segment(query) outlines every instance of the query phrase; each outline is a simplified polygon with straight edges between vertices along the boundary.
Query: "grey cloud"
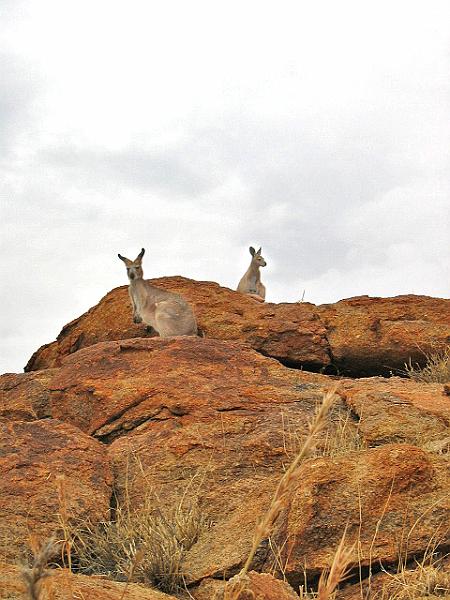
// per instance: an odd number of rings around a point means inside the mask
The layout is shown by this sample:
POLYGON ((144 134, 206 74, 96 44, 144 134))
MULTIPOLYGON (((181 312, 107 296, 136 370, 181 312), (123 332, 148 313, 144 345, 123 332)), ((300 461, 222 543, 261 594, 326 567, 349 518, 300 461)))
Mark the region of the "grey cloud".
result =
POLYGON ((31 123, 31 108, 32 102, 38 92, 38 85, 37 80, 30 71, 17 57, 10 53, 2 52, 0 56, 0 159, 5 160, 14 147, 15 142, 31 123))
POLYGON ((204 193, 215 186, 214 172, 210 169, 193 139, 189 144, 183 143, 173 149, 167 148, 163 150, 149 150, 144 147, 134 146, 118 151, 87 149, 81 150, 69 147, 47 149, 41 153, 39 158, 44 164, 65 171, 68 178, 72 178, 79 185, 95 186, 107 184, 122 185, 141 190, 153 190, 160 194, 183 197, 191 197, 204 193))

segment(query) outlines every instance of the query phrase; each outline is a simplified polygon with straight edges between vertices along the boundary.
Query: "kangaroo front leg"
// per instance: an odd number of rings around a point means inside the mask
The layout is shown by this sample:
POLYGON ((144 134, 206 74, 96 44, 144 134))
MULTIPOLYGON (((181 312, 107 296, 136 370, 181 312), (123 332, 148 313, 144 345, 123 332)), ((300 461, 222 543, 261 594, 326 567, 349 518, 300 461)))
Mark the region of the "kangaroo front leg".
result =
POLYGON ((131 291, 129 289, 129 296, 131 301, 133 312, 133 322, 137 324, 141 323, 142 322, 142 318, 139 314, 131 291))

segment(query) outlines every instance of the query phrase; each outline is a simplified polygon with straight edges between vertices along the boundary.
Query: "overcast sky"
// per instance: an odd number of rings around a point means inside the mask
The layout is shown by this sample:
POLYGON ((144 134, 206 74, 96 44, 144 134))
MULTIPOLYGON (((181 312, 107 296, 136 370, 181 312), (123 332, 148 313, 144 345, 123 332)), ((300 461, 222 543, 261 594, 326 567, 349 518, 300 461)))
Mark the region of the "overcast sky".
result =
POLYGON ((34 349, 54 339, 63 325, 92 306, 111 289, 128 281, 117 252, 133 258, 145 246, 145 277, 179 274, 235 288, 250 260, 248 245, 262 246, 268 265, 262 272, 269 302, 296 301, 304 294, 307 302, 326 303, 357 295, 388 296, 407 293, 449 297, 450 203, 450 2, 446 0, 309 1, 121 0, 0 0, 0 70, 1 324, 0 371, 21 371, 34 349))

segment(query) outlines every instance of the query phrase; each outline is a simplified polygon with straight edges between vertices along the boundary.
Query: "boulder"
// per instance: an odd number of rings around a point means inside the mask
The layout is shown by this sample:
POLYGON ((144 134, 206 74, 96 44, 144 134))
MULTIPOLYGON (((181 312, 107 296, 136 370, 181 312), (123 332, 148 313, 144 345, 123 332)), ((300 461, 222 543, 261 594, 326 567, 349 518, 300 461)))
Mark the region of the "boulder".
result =
MULTIPOLYGON (((230 415, 238 416, 256 414, 267 415, 267 423, 280 420, 281 408, 294 406, 300 395, 295 386, 307 382, 328 383, 327 378, 314 374, 305 374, 285 368, 276 361, 262 356, 246 345, 236 342, 225 342, 207 338, 185 337, 164 339, 159 338, 141 338, 95 344, 64 358, 61 367, 50 370, 52 375, 48 383, 49 411, 53 418, 63 420, 104 441, 108 442, 132 430, 154 429, 159 423, 196 422, 216 428, 217 420, 224 423, 230 415)), ((12 393, 7 397, 12 402, 12 393)))
MULTIPOLYGON (((58 526, 57 513, 95 520, 107 517, 113 488, 114 501, 139 511, 150 498, 158 512, 177 507, 197 515, 198 539, 184 554, 182 569, 192 595, 200 600, 223 594, 227 579, 239 572, 250 550, 255 525, 268 508, 277 483, 305 440, 309 423, 325 391, 336 386, 336 404, 312 454, 305 460, 288 502, 277 519, 272 537, 261 542, 251 568, 286 576, 295 589, 305 574, 314 581, 330 563, 346 525, 349 544, 356 542, 352 568, 366 572, 372 564, 395 565, 402 552, 420 558, 433 538, 444 550, 450 543, 444 526, 449 513, 450 472, 448 463, 450 404, 448 386, 417 383, 406 379, 374 377, 356 380, 293 369, 288 366, 331 369, 331 359, 344 373, 371 373, 408 359, 414 331, 422 341, 442 343, 448 335, 448 301, 409 296, 395 299, 352 299, 328 306, 263 304, 214 284, 191 282, 182 278, 165 278, 157 282, 183 294, 194 304, 206 337, 159 338, 147 335, 143 326, 133 324, 125 286, 112 291, 93 309, 64 328, 57 341, 34 354, 27 373, 0 376, 0 473, 0 532, 7 560, 28 552, 28 531, 34 540, 48 537, 58 526), (394 337, 404 324, 408 335, 394 337)), ((263 599, 289 597, 290 588, 268 575, 249 574, 250 594, 263 599)), ((112 596, 123 586, 105 582, 112 596)))
MULTIPOLYGON (((267 540, 262 543, 253 563, 256 568, 274 569, 273 554, 289 548, 289 576, 294 584, 304 565, 313 578, 329 564, 345 524, 349 521, 350 533, 360 532, 361 562, 366 565, 370 552, 375 560, 395 561, 395 544, 413 520, 423 513, 410 538, 412 553, 423 552, 447 505, 439 500, 449 493, 447 446, 449 414, 449 398, 444 385, 422 384, 396 378, 342 379, 286 368, 276 360, 263 356, 244 342, 182 337, 169 339, 141 338, 96 343, 61 359, 61 367, 4 378, 4 419, 19 414, 19 407, 27 419, 39 418, 31 398, 26 398, 26 389, 39 396, 39 415, 48 415, 103 441, 114 473, 116 499, 138 509, 150 493, 162 506, 197 505, 202 519, 198 540, 184 555, 185 579, 194 590, 204 578, 228 578, 238 572, 249 551, 255 524, 267 509, 279 478, 302 444, 310 421, 324 392, 337 384, 336 406, 330 416, 328 430, 317 439, 316 454, 303 465, 301 485, 296 491, 288 508, 280 517, 271 550, 267 540), (386 519, 380 520, 380 510, 386 505, 386 519), (376 542, 372 542, 379 520, 381 524, 376 542), (360 528, 360 508, 365 520, 360 528)), ((50 424, 48 419, 20 424, 27 427, 50 424)))
POLYGON ((0 558, 12 559, 29 554, 30 548, 61 530, 58 514, 69 521, 90 517, 94 521, 107 517, 109 511, 112 480, 105 449, 101 444, 70 425, 51 419, 30 422, 14 421, 0 424, 0 558))
POLYGON ((386 378, 377 377, 352 380, 342 380, 339 392, 357 422, 358 432, 366 445, 372 447, 388 443, 404 443, 420 446, 432 452, 448 452, 450 445, 450 397, 445 385, 437 384, 424 384, 396 377, 386 378))
MULTIPOLYGON (((421 449, 404 444, 390 444, 358 453, 351 453, 334 459, 326 458, 312 460, 303 465, 299 482, 277 524, 271 543, 280 550, 278 559, 283 566, 283 573, 294 587, 302 583, 302 573, 306 572, 311 576, 318 575, 327 566, 331 565, 335 551, 345 530, 348 545, 354 544, 353 568, 362 568, 381 563, 385 565, 397 565, 399 557, 411 559, 422 556, 433 542, 446 548, 449 544, 448 516, 450 512, 450 471, 447 457, 432 455, 421 449)), ((277 567, 272 558, 266 562, 266 569, 277 567)))
POLYGON ((223 595, 218 593, 213 600, 226 600, 229 598, 233 600, 298 600, 298 596, 290 586, 285 582, 274 577, 268 573, 259 573, 252 571, 243 577, 235 576, 226 584, 223 595), (233 592, 236 585, 242 586, 240 593, 236 596, 233 592))
MULTIPOLYGON (((112 582, 100 577, 77 575, 71 573, 65 569, 52 569, 47 571, 48 576, 41 580, 42 590, 46 592, 46 598, 51 598, 55 600, 72 600, 76 599, 97 600, 122 600, 123 593, 125 588, 125 583, 112 582)), ((12 600, 28 600, 29 596, 26 592, 26 588, 21 576, 21 569, 14 565, 0 564, 0 582, 1 598, 12 600)), ((126 589, 124 600, 177 600, 174 596, 163 593, 135 583, 130 583, 126 589)))
POLYGON ((348 299, 332 304, 318 306, 317 311, 327 332, 327 338, 331 351, 333 364, 338 374, 357 376, 388 375, 392 372, 397 373, 405 368, 405 363, 411 359, 413 363, 425 364, 425 355, 450 344, 450 300, 414 295, 403 295, 390 298, 374 298, 363 296, 348 299))
MULTIPOLYGON (((248 343, 259 352, 297 366, 303 365, 318 369, 331 363, 325 330, 318 317, 316 308, 308 303, 286 304, 262 304, 247 296, 211 282, 197 282, 181 277, 166 277, 150 281, 157 286, 183 295, 194 307, 200 329, 206 337, 227 340, 239 340, 248 343)), ((93 308, 64 327, 55 342, 45 345, 35 352, 26 365, 25 372, 59 366, 62 357, 85 347, 104 341, 119 340, 137 337, 149 337, 144 324, 135 325, 132 321, 132 310, 126 285, 111 291, 93 308)))
POLYGON ((17 420, 20 421, 30 421, 43 418, 50 416, 50 399, 49 384, 53 374, 53 370, 45 370, 31 373, 17 374, 8 373, 0 376, 0 422, 17 420))

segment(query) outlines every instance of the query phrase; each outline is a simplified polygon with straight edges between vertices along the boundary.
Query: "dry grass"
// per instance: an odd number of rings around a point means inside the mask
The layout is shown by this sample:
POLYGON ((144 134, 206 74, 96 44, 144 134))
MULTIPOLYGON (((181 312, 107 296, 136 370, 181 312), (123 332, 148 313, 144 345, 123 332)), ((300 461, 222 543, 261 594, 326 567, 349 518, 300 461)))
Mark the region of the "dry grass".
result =
MULTIPOLYGON (((327 457, 334 458, 355 451, 363 450, 366 446, 364 440, 360 434, 359 427, 359 419, 356 423, 352 412, 348 407, 335 405, 326 416, 326 423, 321 434, 316 441, 314 451, 310 454, 315 457, 327 457)), ((282 414, 282 421, 284 441, 284 448, 287 455, 292 456, 298 454, 302 447, 304 438, 297 428, 292 427, 288 417, 282 414)))
POLYGON ((297 485, 302 463, 314 449, 317 435, 326 427, 327 421, 326 417, 335 399, 336 387, 324 394, 321 404, 317 407, 315 415, 309 427, 309 433, 302 447, 281 478, 275 491, 269 508, 255 528, 251 549, 244 565, 239 574, 231 585, 225 590, 224 600, 237 600, 246 593, 246 575, 250 567, 256 552, 262 540, 269 537, 272 531, 274 523, 288 500, 291 493, 297 485))
POLYGON ((332 600, 335 598, 338 585, 346 578, 354 549, 354 544, 350 547, 346 547, 345 542, 346 532, 345 530, 334 556, 333 561, 329 569, 323 571, 319 580, 317 592, 306 591, 307 586, 300 586, 299 594, 300 600, 332 600))
POLYGON ((130 501, 129 489, 137 483, 131 476, 128 464, 125 479, 124 500, 117 500, 110 519, 97 523, 86 521, 76 523, 67 510, 67 501, 63 481, 59 482, 58 492, 60 501, 59 522, 63 535, 61 541, 61 554, 62 564, 75 572, 90 575, 102 575, 117 581, 143 583, 169 593, 174 593, 184 588, 185 575, 182 569, 182 562, 186 551, 190 549, 207 523, 198 506, 198 493, 191 489, 196 475, 191 479, 177 504, 164 505, 157 497, 147 479, 139 457, 130 454, 139 473, 139 484, 135 487, 140 490, 141 503, 130 501))
POLYGON ((323 572, 319 581, 317 596, 317 600, 328 600, 334 598, 335 592, 339 583, 343 581, 346 577, 353 552, 354 547, 345 547, 345 538, 346 532, 344 531, 341 541, 337 549, 331 566, 328 572, 323 572))
POLYGON ((410 358, 409 363, 405 363, 405 369, 403 373, 415 381, 425 383, 450 383, 450 346, 448 346, 442 350, 438 350, 429 354, 425 354, 426 360, 425 366, 421 367, 417 364, 413 365, 410 358))
POLYGON ((373 596, 375 600, 419 600, 423 598, 437 598, 450 597, 450 566, 448 561, 425 557, 421 562, 416 564, 414 568, 401 567, 396 574, 389 574, 389 581, 383 585, 381 591, 373 596))
POLYGON ((182 561, 185 553, 196 541, 200 532, 206 525, 196 502, 188 502, 183 499, 177 506, 163 508, 149 495, 143 505, 138 509, 120 505, 116 507, 114 520, 105 521, 95 525, 88 523, 72 528, 70 533, 73 553, 73 569, 84 574, 101 574, 118 581, 135 581, 150 585, 172 594, 183 588, 185 575, 182 570, 182 561))

